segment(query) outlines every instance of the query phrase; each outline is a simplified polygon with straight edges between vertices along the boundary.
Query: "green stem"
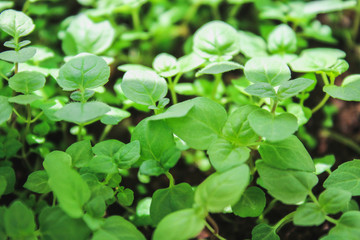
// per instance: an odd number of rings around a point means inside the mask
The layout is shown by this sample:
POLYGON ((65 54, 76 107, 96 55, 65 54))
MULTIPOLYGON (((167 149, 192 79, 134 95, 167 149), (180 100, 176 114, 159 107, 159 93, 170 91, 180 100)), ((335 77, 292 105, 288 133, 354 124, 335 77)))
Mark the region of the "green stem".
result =
POLYGON ((209 214, 206 218, 207 221, 205 221, 205 226, 209 229, 211 233, 219 239, 222 240, 226 240, 226 238, 225 238, 220 235, 219 234, 219 229, 217 224, 214 219, 213 220, 209 214))
POLYGON ((211 99, 215 100, 217 91, 220 84, 222 80, 222 74, 220 73, 216 74, 214 74, 215 80, 213 87, 212 93, 211 95, 211 99))
POLYGON ((26 122, 25 137, 26 135, 29 131, 30 129, 30 125, 32 121, 31 116, 31 109, 30 104, 28 104, 26 105, 27 111, 27 118, 26 122))
POLYGON ((83 124, 79 124, 78 126, 77 141, 81 141, 82 139, 82 132, 84 125, 83 124))
POLYGON ((238 4, 237 4, 231 8, 231 10, 229 14, 229 18, 231 19, 236 17, 236 15, 241 7, 243 5, 240 3, 238 4))
POLYGON ((353 22, 352 36, 353 43, 354 42, 355 42, 357 37, 360 25, 360 1, 357 1, 357 5, 355 11, 355 16, 353 22))
POLYGON ((259 217, 260 218, 258 219, 262 221, 265 215, 270 211, 271 211, 276 204, 278 200, 274 199, 268 204, 268 205, 259 217))
POLYGON ((359 155, 360 153, 360 147, 357 143, 350 139, 340 134, 327 130, 323 130, 322 133, 325 137, 328 137, 335 140, 344 145, 352 149, 358 153, 359 155))
POLYGON ((325 218, 327 221, 332 223, 336 225, 340 222, 339 221, 331 217, 327 216, 325 216, 325 218))
POLYGON ((24 117, 19 114, 15 108, 13 108, 13 111, 17 116, 18 117, 23 121, 26 122, 27 121, 24 117))
POLYGON ((218 7, 220 7, 216 4, 212 5, 211 4, 211 9, 213 17, 215 20, 220 20, 221 18, 220 13, 218 7))
POLYGON ((170 188, 174 186, 175 185, 175 181, 171 173, 170 172, 166 172, 165 174, 169 180, 169 186, 170 188))
POLYGON ((171 77, 166 78, 168 79, 168 84, 172 99, 173 104, 177 104, 177 96, 175 90, 175 85, 174 83, 176 82, 173 82, 171 77))
MULTIPOLYGON (((311 110, 313 114, 319 110, 325 105, 327 101, 330 97, 331 96, 327 93, 326 93, 322 100, 311 110)), ((330 85, 329 81, 326 75, 326 73, 322 72, 321 71, 321 75, 325 86, 330 85)), ((331 79, 332 85, 335 80, 335 78, 333 78, 331 79)))
POLYGON ((98 141, 99 142, 103 141, 106 137, 113 127, 113 125, 106 125, 106 126, 103 131, 98 141))
POLYGON ((133 8, 131 12, 132 19, 133 23, 133 29, 137 31, 141 31, 142 29, 141 30, 141 25, 139 16, 139 12, 140 8, 133 8))
POLYGON ((276 100, 274 100, 274 102, 272 106, 271 113, 274 114, 275 114, 276 109, 278 104, 278 101, 276 100))
POLYGON ((317 199, 315 195, 313 194, 311 190, 308 192, 309 196, 314 203, 319 206, 320 206, 320 204, 317 199))
POLYGON ((32 119, 30 123, 33 123, 38 119, 44 114, 44 112, 40 112, 37 116, 34 116, 36 117, 32 119))
POLYGON ((192 5, 191 5, 190 9, 187 12, 187 13, 184 18, 184 22, 187 23, 192 19, 197 12, 199 7, 200 7, 201 4, 200 3, 196 3, 192 5))
POLYGON ((9 78, 7 76, 0 72, 0 76, 8 81, 9 81, 9 78))
POLYGON ((282 226, 291 221, 292 221, 293 218, 295 214, 295 212, 291 212, 276 223, 273 228, 274 228, 277 233, 282 227, 282 226))

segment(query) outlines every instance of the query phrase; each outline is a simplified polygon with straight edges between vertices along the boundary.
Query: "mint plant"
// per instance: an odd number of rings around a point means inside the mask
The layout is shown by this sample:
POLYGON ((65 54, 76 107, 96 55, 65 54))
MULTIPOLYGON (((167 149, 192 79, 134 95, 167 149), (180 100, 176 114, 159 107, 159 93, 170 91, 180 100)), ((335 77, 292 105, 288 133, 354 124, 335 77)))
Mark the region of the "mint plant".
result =
POLYGON ((139 1, 78 1, 79 14, 69 15, 72 7, 27 0, 20 12, 9 3, 0 4, 0 38, 7 50, 0 52, 0 239, 152 239, 156 240, 179 239, 304 239, 309 233, 321 240, 338 239, 358 239, 360 215, 357 198, 360 194, 359 181, 360 172, 359 147, 356 141, 340 134, 332 135, 341 151, 350 148, 352 153, 341 157, 335 148, 315 152, 314 148, 324 149, 324 137, 332 137, 329 128, 337 127, 332 118, 338 116, 333 103, 359 102, 360 77, 353 68, 348 47, 358 43, 357 32, 350 29, 338 29, 321 21, 319 14, 335 21, 349 12, 354 15, 353 29, 359 25, 359 4, 355 1, 207 1, 175 2, 139 1), (346 46, 330 45, 338 42, 337 30, 349 36, 346 46), (43 9, 52 11, 64 21, 55 25, 43 9), (243 9, 258 12, 255 19, 242 19, 243 9), (322 135, 316 138, 313 128, 320 128, 322 135), (239 225, 246 225, 247 231, 236 231, 239 225))

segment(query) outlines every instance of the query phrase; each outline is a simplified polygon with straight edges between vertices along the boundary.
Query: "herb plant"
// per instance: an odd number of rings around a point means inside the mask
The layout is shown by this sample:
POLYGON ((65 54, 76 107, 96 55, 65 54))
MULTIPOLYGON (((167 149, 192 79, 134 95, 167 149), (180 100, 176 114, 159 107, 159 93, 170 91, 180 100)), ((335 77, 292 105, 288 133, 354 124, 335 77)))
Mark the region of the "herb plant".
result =
MULTIPOLYGON (((0 38, 7 49, 0 53, 0 239, 137 239, 171 240, 182 239, 234 239, 273 240, 285 238, 288 225, 308 229, 318 226, 316 234, 321 240, 341 239, 356 240, 360 235, 360 213, 357 201, 360 194, 360 159, 341 160, 330 151, 319 155, 313 149, 317 140, 308 132, 324 112, 327 119, 321 128, 328 134, 333 124, 330 100, 360 102, 360 76, 348 62, 349 47, 357 46, 360 6, 356 1, 234 1, 195 0, 189 1, 138 1, 80 0, 76 3, 77 15, 68 15, 69 5, 27 0, 21 9, 10 0, 0 4, 0 38), (320 21, 322 15, 336 20, 347 12, 353 13, 354 21, 349 28, 340 30, 347 37, 346 48, 337 49, 338 38, 332 31, 339 30, 320 21), (238 222, 249 223, 248 232, 235 233, 223 230, 225 224, 236 230, 238 222), (243 9, 258 12, 254 23, 239 16, 243 9), (53 24, 42 8, 62 17, 62 24, 53 24), (280 207, 281 215, 272 214, 280 207), (180 41, 184 49, 177 47, 180 41)), ((360 153, 360 147, 356 142, 341 135, 333 135, 335 139, 351 149, 352 157, 360 153)))

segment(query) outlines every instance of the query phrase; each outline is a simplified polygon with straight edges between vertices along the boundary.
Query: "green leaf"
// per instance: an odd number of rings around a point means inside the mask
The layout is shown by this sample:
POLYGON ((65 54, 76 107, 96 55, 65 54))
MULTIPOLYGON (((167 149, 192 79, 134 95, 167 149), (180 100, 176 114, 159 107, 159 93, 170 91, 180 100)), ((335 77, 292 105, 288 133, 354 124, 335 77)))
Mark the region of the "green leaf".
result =
MULTIPOLYGON (((87 214, 95 218, 100 218, 104 216, 106 210, 106 206, 105 201, 101 196, 97 196, 93 198, 85 205, 86 214, 87 214)), ((84 218, 83 219, 86 221, 84 218)), ((90 227, 89 224, 88 226, 90 227)))
POLYGON ((336 170, 331 173, 324 183, 323 186, 328 189, 329 188, 339 188, 343 190, 346 190, 351 192, 352 196, 359 196, 360 194, 360 160, 355 160, 357 159, 341 164, 336 170))
POLYGON ((233 145, 232 143, 224 139, 219 138, 212 144, 210 146, 207 152, 209 156, 212 166, 219 172, 223 172, 240 165, 247 161, 250 155, 250 149, 246 147, 233 145))
POLYGON ((175 57, 169 54, 165 53, 160 53, 160 54, 156 56, 152 64, 154 66, 153 67, 158 74, 163 77, 171 77, 175 75, 179 72, 177 61, 175 57))
POLYGON ((340 189, 334 188, 329 188, 320 194, 319 198, 319 202, 323 210, 327 213, 331 214, 335 214, 345 209, 348 205, 351 199, 351 193, 348 191, 340 189))
POLYGON ((3 76, 7 76, 11 71, 13 67, 13 64, 7 63, 9 62, 1 61, 0 62, 0 77, 2 80, 3 76))
POLYGON ((93 153, 100 156, 107 156, 111 158, 114 158, 116 154, 121 148, 125 146, 125 144, 115 139, 111 139, 103 141, 102 141, 96 144, 92 149, 93 153))
POLYGON ((167 111, 152 118, 153 120, 166 119, 166 123, 168 124, 175 134, 187 143, 187 145, 193 148, 201 150, 207 149, 212 142, 215 141, 225 123, 227 116, 225 109, 219 104, 213 101, 203 97, 200 97, 182 102, 172 106, 167 111))
POLYGON ((0 124, 1 124, 7 121, 10 117, 12 113, 12 107, 8 102, 8 98, 4 96, 0 96, 0 110, 1 108, 0 116, 0 124))
POLYGON ((101 123, 108 125, 116 125, 124 119, 129 117, 130 115, 130 113, 129 112, 118 108, 112 107, 110 107, 110 111, 108 112, 103 116, 100 118, 101 123))
POLYGON ((238 33, 240 41, 239 42, 240 52, 244 54, 247 58, 258 57, 267 56, 267 47, 266 43, 263 38, 260 37, 251 32, 241 31, 241 29, 238 33))
POLYGON ((84 101, 82 100, 86 101, 92 97, 95 93, 95 91, 94 90, 86 89, 82 95, 82 92, 78 90, 76 91, 71 93, 70 98, 75 101, 84 101))
POLYGON ((220 62, 214 62, 207 65, 196 73, 196 77, 200 76, 204 74, 217 74, 232 71, 238 69, 243 69, 244 67, 244 66, 238 63, 230 61, 222 61, 220 62))
POLYGON ((25 238, 33 236, 36 227, 35 222, 35 218, 33 212, 25 205, 20 201, 14 201, 10 206, 5 212, 4 217, 4 224, 6 231, 7 235, 14 239, 27 239, 25 238))
POLYGON ((62 66, 59 71, 59 76, 56 80, 59 85, 63 90, 67 91, 71 91, 79 89, 83 91, 86 89, 93 89, 97 87, 102 86, 107 83, 109 78, 110 72, 110 68, 107 64, 103 58, 93 55, 90 54, 86 55, 79 55, 73 58, 62 66))
POLYGON ((165 151, 164 151, 160 157, 160 162, 162 166, 166 169, 169 169, 175 166, 181 156, 181 151, 176 147, 172 147, 174 148, 170 148, 165 151))
POLYGON ((6 189, 7 185, 7 182, 5 177, 0 175, 0 199, 1 197, 4 193, 6 189))
POLYGON ((274 115, 266 110, 262 109, 257 109, 259 110, 254 111, 249 114, 248 119, 250 125, 255 132, 259 135, 266 138, 266 140, 273 141, 280 141, 286 139, 298 129, 297 118, 293 115, 289 113, 282 113, 278 115, 274 115))
POLYGON ((340 218, 337 225, 331 229, 328 236, 332 237, 334 237, 330 239, 337 239, 356 240, 359 238, 360 232, 360 212, 358 211, 349 211, 345 213, 340 217, 340 218))
POLYGON ((30 104, 35 101, 40 99, 43 98, 37 95, 31 94, 27 94, 29 95, 16 95, 18 96, 8 98, 8 100, 10 103, 14 103, 22 105, 30 104))
POLYGON ((73 102, 68 104, 67 104, 62 108, 55 113, 56 117, 62 120, 79 124, 86 123, 97 119, 104 115, 109 111, 110 111, 110 107, 106 104, 101 102, 87 102, 85 103, 73 102))
POLYGON ((72 144, 66 149, 66 153, 70 155, 72 159, 72 163, 74 167, 80 168, 85 166, 92 158, 93 157, 92 148, 91 144, 89 140, 84 140, 72 144))
POLYGON ((246 144, 254 142, 259 138, 257 134, 252 129, 247 118, 250 113, 258 109, 258 107, 253 105, 244 105, 234 111, 230 114, 224 127, 222 132, 226 138, 232 141, 237 142, 241 144, 246 144))
POLYGON ((323 87, 323 91, 327 93, 332 97, 340 99, 347 101, 360 101, 360 74, 355 74, 347 77, 343 81, 341 86, 330 85, 326 86, 323 87))
POLYGON ((116 163, 119 168, 126 168, 124 169, 130 168, 133 164, 139 160, 140 156, 140 142, 137 140, 135 140, 121 147, 119 151, 117 153, 115 157, 116 163))
POLYGON ((141 165, 139 170, 141 174, 151 176, 158 176, 165 173, 166 172, 165 169, 161 166, 160 162, 159 162, 155 160, 145 160, 141 165))
POLYGON ((205 207, 208 211, 213 212, 222 212, 225 207, 235 204, 240 198, 242 194, 246 188, 249 182, 250 175, 248 166, 243 164, 243 165, 233 168, 225 172, 220 173, 216 172, 211 175, 203 182, 198 186, 195 192, 195 202, 201 206, 205 207))
POLYGON ((202 65, 206 60, 200 57, 195 53, 191 53, 189 54, 184 56, 178 59, 178 63, 179 71, 182 73, 190 72, 191 71, 202 65))
POLYGON ((313 84, 314 82, 315 81, 310 79, 304 78, 299 78, 285 82, 282 84, 280 86, 277 92, 277 94, 280 99, 284 99, 292 97, 303 91, 313 84))
POLYGON ((299 127, 307 123, 311 117, 312 116, 312 112, 310 108, 300 105, 302 104, 293 103, 289 103, 286 107, 287 112, 293 114, 297 119, 297 120, 299 127))
POLYGON ((236 31, 233 27, 226 23, 221 21, 212 21, 207 23, 200 28, 195 32, 194 36, 193 51, 201 57, 207 59, 211 61, 219 59, 226 60, 230 60, 233 56, 239 52, 239 38, 236 31))
POLYGON ((124 206, 131 206, 134 200, 134 193, 131 189, 127 188, 123 189, 121 189, 117 195, 117 198, 120 204, 124 206))
POLYGON ((245 218, 246 217, 257 217, 261 215, 265 207, 266 203, 266 199, 265 194, 260 188, 256 187, 250 187, 245 190, 245 191, 241 197, 241 198, 236 204, 232 206, 232 209, 235 215, 245 218))
POLYGON ((120 71, 126 72, 129 71, 155 71, 151 68, 143 65, 137 64, 123 64, 125 65, 121 65, 116 68, 120 71))
POLYGON ((266 141, 261 144, 258 150, 261 156, 263 161, 268 165, 279 169, 290 170, 297 170, 309 172, 314 172, 315 170, 313 161, 311 157, 302 143, 296 136, 292 135, 284 140, 276 142, 270 142, 266 141))
POLYGON ((172 213, 164 217, 160 222, 155 230, 152 240, 165 240, 169 239, 176 240, 185 240, 193 238, 197 236, 205 226, 205 220, 200 216, 196 213, 194 209, 184 209, 172 213))
POLYGON ((4 193, 3 191, 3 195, 5 195, 13 192, 16 180, 15 171, 10 167, 0 167, 0 176, 3 176, 6 180, 6 187, 4 193))
POLYGON ((322 210, 317 204, 313 203, 305 203, 305 204, 298 207, 295 212, 293 221, 295 225, 302 226, 318 226, 324 222, 325 220, 325 216, 326 216, 322 210))
POLYGON ((159 189, 155 191, 152 197, 152 200, 150 208, 150 214, 154 224, 158 224, 164 217, 171 213, 182 209, 191 208, 193 204, 194 200, 194 192, 192 188, 188 183, 182 183, 168 188, 163 189, 159 189))
POLYGON ((255 57, 246 62, 244 70, 245 75, 248 80, 254 83, 268 83, 273 86, 277 86, 289 80, 291 76, 290 70, 286 64, 281 59, 274 57, 255 57))
POLYGON ((94 157, 87 163, 86 167, 90 170, 89 171, 96 173, 104 173, 109 174, 116 173, 117 171, 117 167, 115 163, 114 164, 114 159, 108 156, 103 155, 99 155, 94 157))
POLYGON ((91 20, 84 14, 80 14, 72 20, 69 26, 65 32, 65 36, 62 43, 62 48, 66 55, 74 55, 85 52, 95 54, 100 54, 107 50, 111 45, 113 41, 115 36, 115 32, 113 28, 108 20, 95 23, 91 20))
POLYGON ((314 173, 300 171, 288 170, 284 170, 275 168, 268 165, 263 161, 257 161, 256 164, 257 169, 264 186, 273 197, 281 201, 286 204, 297 204, 304 201, 307 196, 309 191, 317 184, 318 180, 314 173))
POLYGON ((252 231, 252 240, 280 240, 280 237, 277 235, 276 230, 276 229, 264 223, 262 223, 260 224, 255 226, 252 231))
POLYGON ((304 7, 304 13, 314 15, 324 13, 328 13, 336 11, 340 11, 346 9, 356 6, 356 1, 347 1, 337 0, 334 0, 330 1, 325 1, 327 2, 321 1, 317 1, 307 2, 304 7))
POLYGON ((18 51, 11 50, 5 51, 0 53, 0 59, 5 61, 17 63, 23 63, 27 61, 32 58, 35 54, 36 52, 36 48, 32 47, 27 47, 23 48, 18 51))
POLYGON ((335 156, 333 155, 327 155, 321 158, 315 158, 314 161, 316 172, 317 176, 318 175, 328 170, 334 165, 335 161, 335 156))
POLYGON ((132 70, 126 72, 121 83, 121 87, 123 91, 125 96, 131 100, 139 104, 148 105, 156 105, 156 102, 166 96, 168 88, 165 79, 159 76, 153 71, 140 71, 142 70, 132 71, 132 70))
POLYGON ((89 239, 91 231, 87 226, 82 219, 75 219, 70 217, 58 207, 46 207, 40 212, 39 219, 40 231, 44 239, 50 239, 57 240, 70 239, 85 240, 89 239))
POLYGON ((43 164, 45 169, 49 176, 48 184, 56 196, 59 202, 60 207, 71 217, 76 218, 80 218, 83 214, 83 210, 82 208, 86 202, 90 199, 90 190, 86 182, 81 178, 80 174, 71 168, 71 157, 66 153, 58 151, 55 151, 48 154, 45 159, 43 164))
POLYGON ((25 36, 29 34, 34 30, 35 26, 33 23, 32 19, 22 12, 10 9, 3 11, 0 15, 0 28, 5 32, 11 36, 17 39, 17 38, 25 36))
POLYGON ((268 48, 270 52, 275 53, 292 53, 296 51, 297 49, 297 41, 295 31, 286 24, 280 24, 269 34, 268 39, 268 48))
POLYGON ((111 216, 107 218, 106 218, 103 224, 100 229, 95 232, 92 238, 92 240, 101 240, 105 239, 114 240, 120 240, 124 239, 133 240, 145 240, 145 238, 142 233, 138 230, 136 228, 133 224, 126 220, 122 217, 118 216, 111 216))
POLYGON ((51 190, 48 184, 48 174, 43 170, 39 170, 34 172, 33 172, 28 176, 27 180, 23 186, 25 188, 31 191, 42 194, 50 192, 51 190))
POLYGON ((332 65, 333 67, 336 63, 338 59, 338 54, 331 51, 329 52, 325 50, 319 50, 317 51, 303 51, 301 55, 297 58, 294 60, 290 62, 290 66, 293 71, 296 72, 327 72, 332 70, 332 65))
POLYGON ((44 87, 45 83, 45 76, 42 74, 38 72, 23 71, 16 74, 12 77, 9 80, 9 85, 11 88, 17 92, 20 92, 26 94, 35 91, 44 87))
POLYGON ((268 83, 255 83, 245 88, 245 91, 250 94, 254 96, 259 96, 257 97, 265 98, 269 97, 272 98, 276 98, 276 93, 274 87, 268 83))

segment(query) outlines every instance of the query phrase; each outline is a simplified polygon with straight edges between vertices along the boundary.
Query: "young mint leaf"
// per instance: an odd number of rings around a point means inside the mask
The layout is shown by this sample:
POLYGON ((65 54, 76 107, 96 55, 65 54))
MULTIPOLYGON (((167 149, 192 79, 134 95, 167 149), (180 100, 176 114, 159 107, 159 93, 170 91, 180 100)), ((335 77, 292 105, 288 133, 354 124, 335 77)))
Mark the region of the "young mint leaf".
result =
POLYGON ((355 159, 351 161, 341 164, 336 170, 332 172, 326 180, 323 185, 326 189, 335 188, 339 188, 343 190, 346 190, 351 192, 352 196, 359 196, 360 194, 360 160, 355 159))
POLYGON ((249 182, 250 173, 247 165, 243 164, 243 165, 233 168, 227 171, 221 173, 217 172, 211 175, 203 182, 198 186, 195 192, 195 201, 198 205, 202 206, 211 212, 222 212, 225 207, 235 204, 240 198, 242 194, 246 188, 249 182))
POLYGON ((174 148, 170 148, 163 152, 160 158, 160 162, 162 166, 166 169, 169 169, 175 166, 181 156, 181 151, 176 147, 172 147, 174 148))
POLYGON ((45 83, 45 76, 42 74, 38 72, 23 71, 16 74, 12 77, 9 80, 9 85, 11 88, 17 92, 20 92, 26 94, 35 91, 44 87, 45 83))
POLYGON ((178 63, 179 71, 183 73, 189 72, 195 69, 205 63, 206 60, 202 58, 195 53, 191 53, 189 54, 179 58, 178 61, 178 63))
POLYGON ((8 236, 14 239, 22 239, 31 238, 34 236, 35 228, 36 228, 35 219, 33 212, 25 205, 20 201, 14 201, 10 206, 4 213, 4 224, 6 232, 8 236))
POLYGON ((255 226, 252 231, 252 240, 280 240, 280 237, 277 235, 276 230, 276 229, 264 223, 262 223, 260 224, 255 226))
POLYGON ((10 103, 14 103, 22 105, 30 104, 37 100, 41 99, 41 97, 37 95, 32 94, 29 94, 25 95, 16 95, 18 96, 8 98, 8 100, 10 103))
POLYGON ((25 188, 31 191, 38 193, 42 193, 42 194, 50 192, 51 190, 48 184, 48 174, 43 170, 39 170, 34 172, 33 172, 28 176, 27 180, 23 186, 25 188))
POLYGON ((5 167, 0 167, 0 176, 3 176, 6 180, 6 187, 3 193, 3 195, 11 193, 14 191, 15 181, 16 183, 16 178, 14 169, 10 167, 7 167, 3 166, 5 167))
POLYGON ((0 28, 5 32, 11 36, 17 39, 21 37, 25 36, 29 34, 34 30, 35 26, 33 23, 32 19, 22 12, 21 11, 17 11, 10 9, 3 11, 0 15, 0 28))
POLYGON ((312 112, 311 109, 301 105, 302 104, 294 103, 289 103, 286 107, 287 112, 293 114, 297 119, 297 120, 299 127, 307 123, 311 117, 312 116, 312 112))
POLYGON ((129 71, 155 71, 151 68, 143 65, 137 64, 123 64, 125 65, 121 65, 116 68, 120 71, 126 72, 129 71))
POLYGON ((271 142, 265 141, 259 148, 259 152, 263 161, 268 165, 277 168, 287 170, 297 170, 309 172, 314 172, 315 170, 313 161, 311 157, 302 143, 296 136, 292 135, 284 140, 276 142, 271 142))
POLYGON ((152 200, 150 208, 150 215, 154 223, 154 224, 158 224, 164 217, 171 213, 182 209, 191 208, 193 204, 194 198, 194 192, 192 188, 188 183, 183 183, 167 188, 163 189, 159 189, 155 191, 152 197, 152 200))
POLYGON ((328 238, 323 238, 326 239, 342 239, 353 240, 357 240, 359 235, 360 235, 360 212, 358 211, 348 211, 350 212, 345 212, 340 218, 337 225, 331 229, 329 233, 328 238))
POLYGON ((79 124, 89 122, 101 117, 109 111, 110 111, 110 107, 106 104, 101 102, 87 102, 85 103, 73 102, 66 105, 59 110, 55 113, 55 117, 56 117, 62 120, 79 124))
POLYGON ((157 55, 154 60, 152 64, 153 67, 158 74, 163 77, 171 77, 175 75, 179 72, 179 70, 176 58, 173 56, 169 54, 165 53, 160 53, 162 54, 157 55))
POLYGON ((66 149, 66 153, 70 155, 72 159, 72 163, 74 167, 80 168, 85 166, 91 159, 93 157, 92 148, 91 144, 89 140, 84 140, 72 144, 66 149))
POLYGON ((111 158, 114 158, 119 150, 125 146, 125 144, 115 139, 111 139, 103 141, 102 141, 96 144, 92 149, 92 150, 95 155, 102 156, 107 156, 111 158))
POLYGON ((229 61, 222 61, 220 62, 213 62, 207 65, 203 68, 197 72, 195 76, 198 77, 204 74, 217 74, 232 71, 238 69, 242 69, 245 67, 235 62, 229 61))
POLYGON ((62 66, 59 71, 59 76, 56 80, 59 85, 63 90, 67 91, 71 91, 79 89, 83 91, 86 89, 92 89, 103 85, 108 82, 108 80, 110 73, 110 68, 107 64, 104 59, 95 55, 87 54, 89 55, 79 55, 73 58, 62 66))
POLYGON ((39 219, 40 231, 43 236, 53 240, 73 239, 84 240, 89 239, 91 231, 90 230, 82 219, 75 219, 70 217, 58 207, 46 207, 40 212, 39 219))
POLYGON ((274 88, 271 84, 267 83, 255 83, 245 88, 245 91, 250 94, 254 96, 257 96, 263 98, 268 98, 266 97, 274 98, 274 100, 277 96, 274 88))
POLYGON ((305 78, 299 78, 285 82, 282 84, 280 86, 277 92, 277 94, 280 99, 284 99, 292 97, 303 91, 313 84, 314 82, 313 80, 305 78))
POLYGON ((162 219, 155 230, 153 237, 153 240, 163 240, 170 239, 177 240, 190 239, 196 237, 201 231, 205 225, 205 221, 202 217, 198 215, 194 209, 184 209, 169 214, 162 219))
POLYGON ((83 94, 79 90, 71 93, 70 98, 75 101, 82 101, 83 99, 87 101, 89 99, 95 94, 95 91, 88 89, 86 89, 83 94))
POLYGON ((115 31, 108 20, 95 23, 91 20, 84 14, 80 14, 72 20, 69 26, 65 32, 65 36, 62 43, 62 48, 66 55, 76 55, 85 52, 95 54, 100 54, 107 50, 111 45, 114 39, 115 35, 115 31))
POLYGON ((316 172, 317 176, 318 175, 330 169, 334 164, 336 160, 334 155, 327 155, 321 158, 315 158, 313 159, 314 161, 316 172))
POLYGON ((0 96, 0 110, 1 108, 0 115, 0 124, 1 124, 7 121, 10 117, 12 113, 12 106, 9 104, 8 99, 8 98, 4 96, 0 96))
POLYGON ((0 55, 0 59, 6 61, 16 63, 23 63, 27 61, 32 58, 35 54, 36 52, 36 48, 32 47, 27 47, 23 48, 18 51, 10 50, 1 52, 0 55))
POLYGON ((239 44, 240 40, 235 29, 227 23, 220 21, 213 21, 207 23, 195 32, 194 39, 193 48, 194 52, 198 54, 201 58, 209 59, 212 61, 219 59, 226 60, 230 60, 233 56, 239 52, 239 44))
POLYGON ((101 117, 100 122, 107 125, 116 125, 124 119, 129 117, 131 114, 127 111, 114 107, 110 107, 111 110, 101 117))
POLYGON ((265 194, 260 188, 256 187, 250 187, 245 190, 245 191, 238 202, 234 205, 233 204, 232 209, 235 215, 245 218, 246 217, 257 217, 261 215, 265 207, 266 203, 266 199, 265 194))
POLYGON ((156 102, 166 96, 168 90, 167 85, 165 79, 159 76, 153 71, 144 71, 138 70, 136 71, 132 70, 126 72, 121 83, 121 87, 126 97, 135 102, 139 104, 148 105, 148 106, 152 105, 156 105, 156 102))
POLYGON ((323 210, 327 213, 331 214, 335 214, 345 209, 348 205, 351 199, 351 193, 348 191, 336 188, 329 188, 320 194, 319 198, 319 202, 323 210))
POLYGON ((262 109, 257 109, 259 110, 254 111, 248 115, 248 120, 253 130, 259 135, 265 138, 270 141, 280 141, 286 139, 298 129, 297 118, 293 115, 289 113, 284 113, 277 115, 272 114, 266 110, 262 109))
POLYGON ((4 44, 5 47, 16 49, 17 47, 22 48, 30 44, 32 42, 28 40, 26 40, 22 41, 17 44, 15 43, 14 39, 9 40, 11 41, 6 41, 4 44))
POLYGON ((313 203, 304 203, 306 204, 300 206, 296 209, 293 221, 295 225, 302 226, 318 226, 324 222, 325 220, 325 214, 322 210, 317 204, 313 203))
POLYGON ((115 160, 118 167, 118 168, 122 168, 125 169, 130 168, 133 164, 139 160, 140 156, 140 143, 137 139, 121 147, 119 151, 116 153, 115 160))
POLYGON ((165 173, 167 171, 161 166, 160 162, 159 162, 155 160, 147 160, 143 162, 140 167, 139 170, 141 174, 151 176, 160 176, 160 175, 165 173))
POLYGON ((297 49, 297 41, 295 31, 292 29, 286 24, 280 24, 269 34, 268 39, 268 48, 270 52, 275 53, 292 53, 296 51, 297 49))
POLYGON ((254 83, 268 83, 273 86, 277 86, 289 80, 291 76, 290 70, 286 64, 281 59, 274 57, 254 57, 248 61, 245 65, 244 71, 246 78, 250 81, 254 83))
POLYGON ((106 205, 104 200, 101 196, 97 196, 93 198, 92 198, 85 206, 86 213, 93 217, 98 218, 102 218, 100 217, 104 216, 106 209, 106 205))
POLYGON ((355 74, 349 76, 345 78, 341 86, 337 86, 333 85, 323 87, 324 92, 328 93, 330 96, 347 101, 360 101, 360 76, 359 74, 355 74))
POLYGON ((219 138, 215 142, 211 144, 207 152, 209 156, 211 164, 215 168, 217 172, 223 172, 240 165, 247 161, 250 155, 250 150, 246 147, 242 147, 236 146, 224 139, 219 138))
POLYGON ((314 173, 301 171, 288 170, 284 170, 272 167, 267 164, 263 161, 257 161, 256 166, 264 187, 265 187, 272 196, 286 204, 296 204, 304 201, 307 196, 309 191, 318 183, 318 179, 314 173))
POLYGON ((117 195, 117 199, 121 205, 126 206, 131 206, 134 200, 134 193, 131 189, 127 188, 123 189, 121 189, 117 195))
POLYGON ((308 51, 303 51, 300 56, 294 60, 290 62, 290 66, 293 71, 296 72, 318 72, 325 71, 323 72, 331 71, 333 66, 335 65, 338 59, 338 58, 337 54, 330 54, 326 51, 314 51, 316 52, 308 51))
POLYGON ((267 46, 265 40, 259 36, 258 36, 253 33, 239 30, 238 33, 240 41, 239 42, 240 52, 249 58, 267 56, 267 46))

